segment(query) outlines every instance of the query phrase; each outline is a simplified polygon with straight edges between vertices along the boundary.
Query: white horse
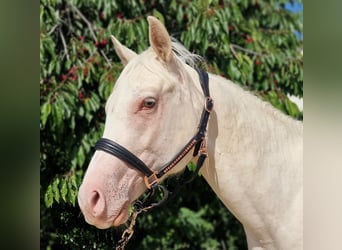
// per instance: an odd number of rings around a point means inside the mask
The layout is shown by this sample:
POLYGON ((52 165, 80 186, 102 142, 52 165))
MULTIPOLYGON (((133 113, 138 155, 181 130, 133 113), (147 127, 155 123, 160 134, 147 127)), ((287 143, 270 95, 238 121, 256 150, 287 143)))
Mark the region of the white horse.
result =
MULTIPOLYGON (((248 248, 253 250, 266 249, 288 250, 302 249, 302 136, 303 130, 302 123, 287 116, 230 81, 219 76, 209 74, 210 92, 215 104, 209 120, 207 145, 208 157, 201 171, 209 185, 225 205, 243 225, 247 236, 248 248)), ((182 60, 186 55, 191 58, 191 54, 172 42, 166 28, 154 17, 148 17, 150 48, 139 55, 121 44, 112 36, 116 52, 125 66, 106 105, 106 122, 103 136, 122 145, 144 162, 149 168, 155 171, 169 161, 188 141, 195 132, 203 109, 204 99, 197 72, 182 60)), ((129 205, 139 197, 146 189, 143 174, 132 167, 126 162, 99 149, 93 156, 78 194, 78 202, 87 222, 99 228, 107 228, 125 223, 128 218, 129 205)), ((194 159, 190 151, 166 176, 182 171, 187 163, 194 159)))

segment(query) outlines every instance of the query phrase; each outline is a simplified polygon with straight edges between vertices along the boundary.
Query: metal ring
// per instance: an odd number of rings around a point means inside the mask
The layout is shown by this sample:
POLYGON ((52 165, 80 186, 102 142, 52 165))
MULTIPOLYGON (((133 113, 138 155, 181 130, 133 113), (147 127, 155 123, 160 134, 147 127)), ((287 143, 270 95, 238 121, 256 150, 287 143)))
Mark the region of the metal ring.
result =
POLYGON ((213 99, 209 96, 205 98, 205 100, 204 107, 206 111, 210 113, 213 109, 214 103, 213 104, 213 99))

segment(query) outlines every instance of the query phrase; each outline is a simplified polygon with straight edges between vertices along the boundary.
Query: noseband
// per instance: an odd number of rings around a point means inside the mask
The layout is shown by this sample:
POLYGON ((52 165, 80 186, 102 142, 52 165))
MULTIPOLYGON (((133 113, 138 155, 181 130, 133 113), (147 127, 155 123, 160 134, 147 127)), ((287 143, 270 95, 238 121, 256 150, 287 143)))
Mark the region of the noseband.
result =
MULTIPOLYGON (((208 74, 202 70, 195 68, 199 75, 200 83, 204 94, 205 100, 204 106, 199 123, 197 132, 188 142, 168 163, 161 167, 159 171, 153 171, 142 161, 127 149, 112 140, 106 138, 102 138, 96 143, 95 148, 96 150, 100 150, 108 153, 118 158, 127 163, 132 167, 144 174, 144 179, 146 187, 153 192, 157 187, 161 187, 160 180, 163 176, 171 170, 194 148, 193 157, 199 155, 196 165, 196 169, 193 177, 196 175, 202 166, 207 156, 206 140, 207 126, 210 113, 213 108, 213 101, 210 95, 208 74)), ((162 186, 162 190, 165 196, 167 196, 167 189, 162 186)))

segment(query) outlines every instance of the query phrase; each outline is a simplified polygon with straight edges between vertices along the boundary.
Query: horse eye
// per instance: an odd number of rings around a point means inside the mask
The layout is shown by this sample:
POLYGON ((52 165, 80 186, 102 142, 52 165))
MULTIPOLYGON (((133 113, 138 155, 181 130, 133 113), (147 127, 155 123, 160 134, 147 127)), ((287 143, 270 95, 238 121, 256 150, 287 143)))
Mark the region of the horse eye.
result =
POLYGON ((150 109, 154 107, 156 103, 156 100, 154 98, 150 97, 149 97, 145 99, 143 105, 144 108, 146 108, 150 109))

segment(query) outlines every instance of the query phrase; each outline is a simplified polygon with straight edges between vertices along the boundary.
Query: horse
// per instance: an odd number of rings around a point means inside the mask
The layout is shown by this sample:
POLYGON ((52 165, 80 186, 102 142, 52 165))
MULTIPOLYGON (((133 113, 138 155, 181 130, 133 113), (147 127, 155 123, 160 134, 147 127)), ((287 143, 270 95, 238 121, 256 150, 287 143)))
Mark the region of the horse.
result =
POLYGON ((198 155, 194 156, 195 147, 188 147, 186 151, 182 151, 192 137, 198 130, 198 123, 203 113, 210 111, 210 116, 205 127, 205 148, 207 157, 200 171, 203 177, 226 207, 242 224, 246 234, 248 249, 256 250, 267 249, 287 250, 302 249, 302 194, 303 190, 302 179, 303 123, 287 116, 273 107, 229 80, 218 75, 208 74, 209 91, 215 106, 208 109, 208 98, 204 94, 200 82, 202 77, 192 64, 197 58, 178 43, 173 41, 165 27, 156 17, 148 16, 150 47, 139 55, 119 42, 115 37, 111 36, 114 48, 124 67, 105 106, 106 116, 105 125, 102 139, 116 143, 108 145, 133 157, 134 161, 130 162, 99 148, 93 155, 78 192, 78 203, 87 223, 102 229, 119 226, 129 220, 129 206, 156 183, 160 183, 171 175, 178 174, 183 171, 187 163, 198 160, 198 155), (161 177, 156 175, 179 151, 183 152, 181 159, 161 177), (151 172, 152 180, 146 179, 145 171, 151 172), (140 171, 136 169, 135 163, 143 166, 140 171))

